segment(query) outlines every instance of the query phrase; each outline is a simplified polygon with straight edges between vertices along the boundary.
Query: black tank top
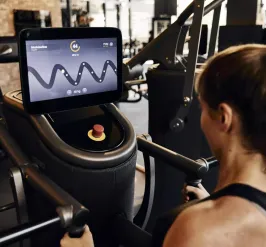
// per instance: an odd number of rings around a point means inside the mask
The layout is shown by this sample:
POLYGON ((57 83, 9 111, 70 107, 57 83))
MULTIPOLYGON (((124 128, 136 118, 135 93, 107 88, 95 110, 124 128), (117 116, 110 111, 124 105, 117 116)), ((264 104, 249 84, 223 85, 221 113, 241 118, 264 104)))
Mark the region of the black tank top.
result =
POLYGON ((177 217, 182 211, 191 206, 197 204, 211 200, 215 200, 222 197, 227 196, 234 196, 242 198, 247 200, 253 203, 266 212, 266 193, 256 189, 248 185, 242 184, 233 184, 228 186, 221 190, 214 193, 208 197, 202 200, 195 200, 191 202, 185 204, 163 215, 157 220, 156 225, 153 232, 153 236, 152 247, 162 247, 165 236, 177 217))

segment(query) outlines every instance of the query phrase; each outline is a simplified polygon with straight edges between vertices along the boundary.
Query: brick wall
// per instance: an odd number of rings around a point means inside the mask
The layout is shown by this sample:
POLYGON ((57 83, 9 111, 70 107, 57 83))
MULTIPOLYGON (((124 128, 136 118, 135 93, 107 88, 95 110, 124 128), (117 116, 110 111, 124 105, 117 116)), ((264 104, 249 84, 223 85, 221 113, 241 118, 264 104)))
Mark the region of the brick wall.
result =
MULTIPOLYGON (((62 22, 61 21, 61 15, 60 0, 0 0, 0 36, 13 36, 15 35, 13 15, 13 9, 30 10, 49 10, 51 13, 52 23, 53 27, 60 27, 62 22)), ((10 64, 0 64, 0 86, 4 93, 15 89, 20 88, 20 81, 18 63, 12 63, 10 64)))

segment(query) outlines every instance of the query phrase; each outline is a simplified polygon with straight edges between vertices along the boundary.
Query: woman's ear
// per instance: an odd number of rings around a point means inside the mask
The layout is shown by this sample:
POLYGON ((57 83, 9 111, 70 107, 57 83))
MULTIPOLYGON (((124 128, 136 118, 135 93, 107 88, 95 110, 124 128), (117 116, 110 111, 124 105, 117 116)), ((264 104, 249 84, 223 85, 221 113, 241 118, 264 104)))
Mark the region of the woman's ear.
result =
POLYGON ((221 104, 220 104, 218 109, 219 113, 219 118, 220 126, 222 131, 227 132, 231 130, 233 119, 233 110, 228 104, 224 103, 223 103, 221 104))

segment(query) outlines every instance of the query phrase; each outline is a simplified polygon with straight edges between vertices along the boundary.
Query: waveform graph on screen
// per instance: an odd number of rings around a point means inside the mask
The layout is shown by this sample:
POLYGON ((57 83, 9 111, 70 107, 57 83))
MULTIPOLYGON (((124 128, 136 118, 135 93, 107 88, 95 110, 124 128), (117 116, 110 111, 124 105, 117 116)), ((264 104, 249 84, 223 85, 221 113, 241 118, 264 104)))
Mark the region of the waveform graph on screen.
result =
POLYGON ((58 73, 60 73, 65 77, 66 81, 66 83, 68 83, 73 86, 79 86, 80 83, 84 75, 85 70, 88 70, 87 71, 96 83, 105 83, 106 76, 108 71, 108 69, 112 70, 115 75, 117 75, 117 68, 114 63, 110 60, 106 60, 103 66, 102 72, 98 75, 93 68, 89 63, 85 62, 81 63, 77 72, 76 79, 71 76, 67 69, 63 65, 59 64, 54 65, 54 66, 51 72, 51 76, 49 81, 48 82, 44 80, 40 74, 34 67, 30 66, 28 66, 28 72, 34 76, 35 78, 44 89, 51 89, 54 87, 58 73))

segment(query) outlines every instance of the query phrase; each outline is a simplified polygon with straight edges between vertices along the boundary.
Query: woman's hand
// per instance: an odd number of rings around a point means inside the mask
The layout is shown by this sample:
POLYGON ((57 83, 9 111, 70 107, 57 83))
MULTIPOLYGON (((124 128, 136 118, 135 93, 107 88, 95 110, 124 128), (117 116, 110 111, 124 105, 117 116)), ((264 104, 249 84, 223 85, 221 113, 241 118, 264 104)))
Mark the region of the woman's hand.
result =
POLYGON ((182 195, 183 193, 185 203, 189 202, 190 200, 190 198, 188 194, 191 193, 195 194, 196 198, 201 200, 202 199, 203 199, 209 196, 209 194, 206 190, 202 185, 203 184, 199 184, 198 187, 198 188, 191 186, 187 186, 189 185, 185 184, 183 189, 182 191, 182 195))
POLYGON ((62 240, 61 239, 60 246, 63 247, 94 247, 94 244, 92 235, 88 226, 86 226, 85 229, 83 236, 80 238, 70 238, 68 233, 66 233, 62 240))

